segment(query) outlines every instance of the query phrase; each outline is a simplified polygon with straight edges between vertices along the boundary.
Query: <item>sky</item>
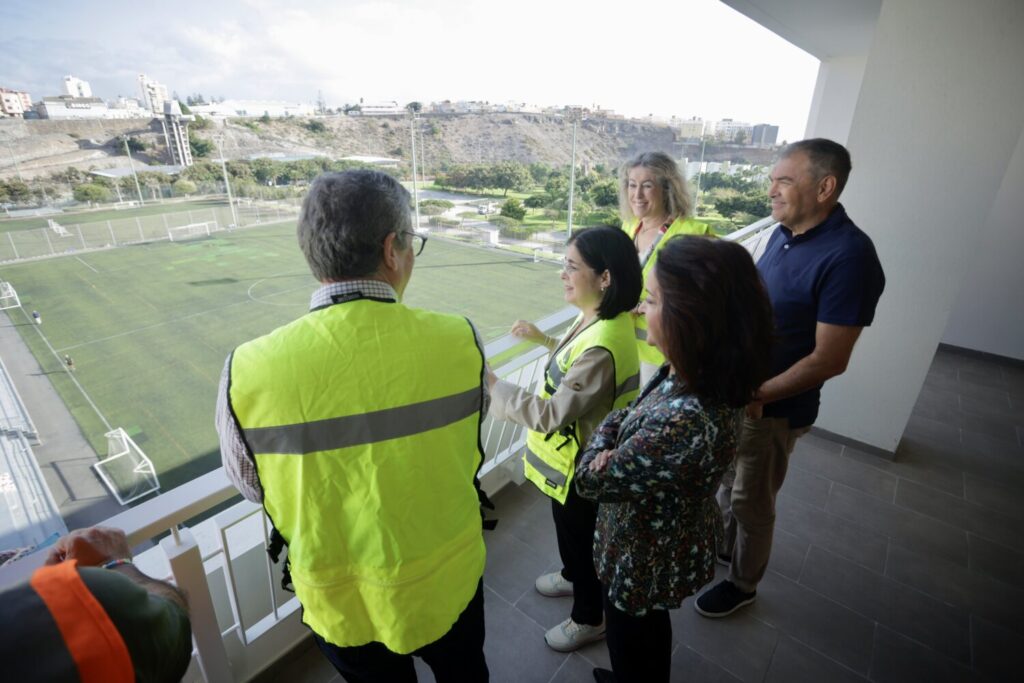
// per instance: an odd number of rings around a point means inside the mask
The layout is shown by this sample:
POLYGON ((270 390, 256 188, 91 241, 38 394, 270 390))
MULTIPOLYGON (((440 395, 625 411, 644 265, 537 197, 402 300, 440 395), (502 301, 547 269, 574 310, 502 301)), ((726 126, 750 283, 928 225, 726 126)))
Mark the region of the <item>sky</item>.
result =
POLYGON ((645 2, 553 0, 307 0, 294 6, 262 0, 178 0, 168 4, 115 0, 4 0, 0 7, 0 86, 28 91, 34 99, 59 94, 63 77, 70 74, 90 82, 94 95, 110 100, 119 95, 138 97, 137 75, 144 72, 184 98, 193 93, 235 99, 271 99, 314 103, 321 91, 329 108, 357 102, 467 100, 596 106, 634 117, 698 117, 780 125, 779 141, 799 139, 805 127, 819 61, 717 0, 649 0, 645 2))

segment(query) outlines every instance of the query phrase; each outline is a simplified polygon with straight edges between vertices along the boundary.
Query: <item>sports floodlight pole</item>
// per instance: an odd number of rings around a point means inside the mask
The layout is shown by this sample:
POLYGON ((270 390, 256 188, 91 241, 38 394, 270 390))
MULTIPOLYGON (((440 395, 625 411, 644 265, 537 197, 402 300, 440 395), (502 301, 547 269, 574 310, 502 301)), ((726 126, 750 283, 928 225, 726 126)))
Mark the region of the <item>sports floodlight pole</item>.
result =
POLYGON ((702 141, 701 152, 698 164, 698 169, 696 174, 693 213, 694 217, 698 215, 698 206, 700 189, 701 177, 703 168, 704 156, 706 141, 706 137, 702 135, 702 141))
POLYGON ((130 153, 127 136, 122 136, 122 140, 124 144, 127 156, 128 156, 129 164, 134 180, 137 192, 139 198, 140 206, 144 205, 144 200, 139 182, 130 153))
POLYGON ((567 234, 566 243, 571 239, 572 233, 573 209, 574 189, 575 179, 576 143, 578 119, 578 113, 573 119, 572 156, 570 171, 568 206, 567 234))
POLYGON ((231 192, 225 159, 218 139, 214 138, 214 143, 217 147, 219 157, 221 163, 223 176, 232 217, 233 224, 232 227, 236 228, 240 227, 236 211, 231 192))
POLYGON ((416 170, 417 163, 415 130, 416 112, 412 111, 412 116, 410 124, 410 128, 412 145, 412 170, 413 194, 415 213, 415 223, 414 230, 420 230, 420 216, 416 170))

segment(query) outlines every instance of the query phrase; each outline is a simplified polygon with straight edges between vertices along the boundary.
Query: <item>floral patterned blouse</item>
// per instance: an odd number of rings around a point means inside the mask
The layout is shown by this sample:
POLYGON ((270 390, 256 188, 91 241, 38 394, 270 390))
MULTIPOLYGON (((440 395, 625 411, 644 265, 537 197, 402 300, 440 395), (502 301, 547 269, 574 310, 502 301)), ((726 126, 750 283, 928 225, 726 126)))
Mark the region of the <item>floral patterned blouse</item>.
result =
POLYGON ((581 457, 575 480, 580 496, 600 502, 594 545, 596 570, 615 607, 629 614, 642 617, 650 609, 674 609, 714 577, 715 534, 722 521, 714 496, 725 469, 734 457, 742 410, 688 393, 685 385, 663 365, 632 406, 610 413, 593 434, 581 457), (616 450, 603 471, 591 472, 587 466, 600 451, 616 450))

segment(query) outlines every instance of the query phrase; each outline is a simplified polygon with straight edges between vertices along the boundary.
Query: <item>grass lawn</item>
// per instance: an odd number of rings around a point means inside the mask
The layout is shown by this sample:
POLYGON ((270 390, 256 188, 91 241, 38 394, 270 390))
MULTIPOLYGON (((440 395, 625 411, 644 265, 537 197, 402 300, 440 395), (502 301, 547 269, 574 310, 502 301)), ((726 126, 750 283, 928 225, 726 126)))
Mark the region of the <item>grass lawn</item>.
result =
POLYGON ((147 203, 146 205, 119 209, 108 208, 86 209, 39 217, 10 219, 0 219, 0 232, 34 229, 48 226, 48 219, 52 219, 63 225, 88 223, 104 221, 113 221, 122 219, 188 211, 201 211, 219 207, 228 207, 225 199, 201 199, 186 201, 174 201, 168 200, 163 203, 147 203))
MULTIPOLYGON (((60 356, 70 353, 76 364, 75 377, 113 427, 124 427, 154 462, 164 491, 220 465, 213 419, 216 389, 225 358, 233 347, 304 314, 315 285, 294 240, 294 221, 243 230, 199 241, 149 244, 0 267, 0 278, 14 283, 25 309, 7 311, 95 449, 105 456, 105 427, 42 339, 41 332, 60 356), (35 327, 28 315, 34 309, 42 313, 43 325, 35 327)), ((405 301, 412 305, 465 315, 474 321, 485 341, 503 335, 517 317, 539 319, 564 305, 557 267, 493 250, 432 239, 419 259, 405 301)))

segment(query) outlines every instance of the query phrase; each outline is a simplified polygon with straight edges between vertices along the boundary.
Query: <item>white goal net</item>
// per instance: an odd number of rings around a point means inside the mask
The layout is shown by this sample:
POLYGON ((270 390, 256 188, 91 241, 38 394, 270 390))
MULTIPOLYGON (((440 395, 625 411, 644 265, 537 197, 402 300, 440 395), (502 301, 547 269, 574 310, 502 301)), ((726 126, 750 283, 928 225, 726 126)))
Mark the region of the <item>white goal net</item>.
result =
POLYGON ((196 239, 201 239, 210 236, 211 232, 217 230, 217 224, 213 222, 205 222, 201 223, 195 223, 178 227, 168 228, 168 236, 170 241, 175 242, 196 239))
POLYGON ((48 225, 58 236, 63 237, 70 237, 71 233, 63 226, 56 221, 52 219, 48 219, 48 225))
POLYGON ((0 310, 15 308, 21 305, 20 300, 13 285, 8 282, 0 281, 0 310))
POLYGON ((117 428, 105 434, 108 442, 108 456, 92 466, 121 505, 126 505, 160 489, 159 481, 153 463, 122 428, 117 428))

